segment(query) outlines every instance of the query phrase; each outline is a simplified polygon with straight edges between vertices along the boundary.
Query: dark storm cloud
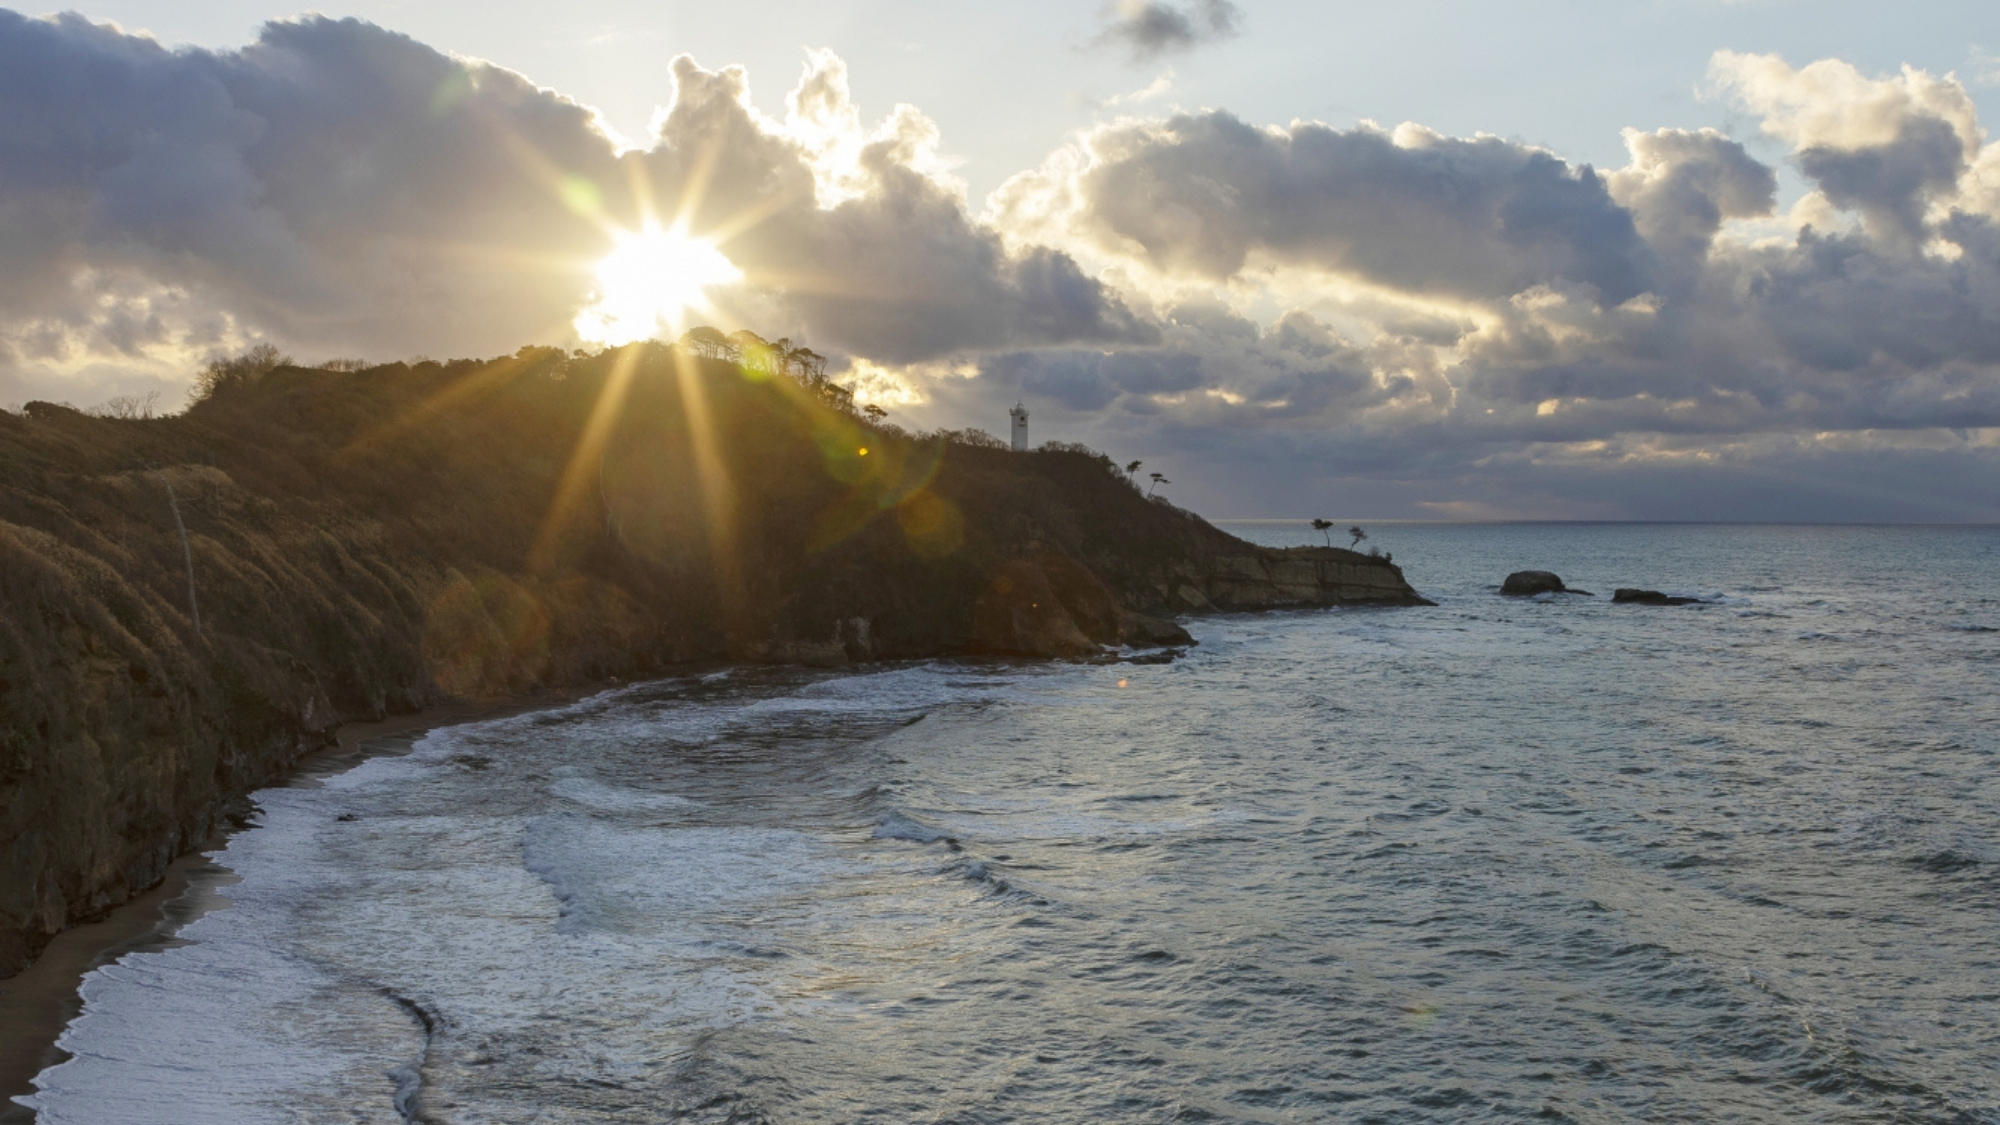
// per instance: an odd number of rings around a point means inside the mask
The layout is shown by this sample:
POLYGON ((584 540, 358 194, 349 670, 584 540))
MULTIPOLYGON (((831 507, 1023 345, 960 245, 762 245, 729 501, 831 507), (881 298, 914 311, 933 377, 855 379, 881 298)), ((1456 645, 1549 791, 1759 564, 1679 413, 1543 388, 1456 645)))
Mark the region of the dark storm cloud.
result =
POLYGON ((1186 352, 1148 352, 1128 351, 1109 353, 1065 350, 1010 353, 991 357, 982 364, 982 375, 999 384, 1017 387, 1030 394, 1044 396, 1076 410, 1095 410, 1109 405, 1127 391, 1140 395, 1184 392, 1203 386, 1200 357, 1186 352))
POLYGON ((1777 181, 1774 170, 1754 159, 1741 144, 1711 130, 1694 131, 1662 129, 1652 133, 1629 131, 1626 137, 1632 163, 1607 177, 1613 198, 1630 211, 1640 234, 1681 283, 1699 270, 1725 220, 1769 215, 1774 205, 1777 181))
POLYGON ((1885 518, 1900 495, 1908 511, 1942 519, 2000 515, 2000 503, 1967 490, 1924 494, 1923 471, 1956 464, 1983 480, 2000 469, 2000 203, 2000 156, 1987 147, 1963 88, 1915 70, 1875 79, 1833 61, 1796 69, 1772 57, 1718 56, 1720 87, 1758 114, 1814 189, 1788 216, 1776 213, 1777 173, 1737 141, 1711 130, 1627 131, 1630 163, 1605 174, 1499 138, 1447 139, 1420 128, 1252 127, 1222 112, 1098 125, 996 194, 989 214, 1023 237, 1075 247, 1174 293, 1201 279, 1302 307, 1261 333, 1235 315, 1182 307, 1162 315, 1164 345, 1201 358, 1201 386, 1182 394, 1137 393, 1103 378, 1105 359, 1068 363, 1096 381, 1065 380, 1066 405, 1093 401, 1093 416, 1068 423, 1132 453, 1184 455, 1232 483, 1196 497, 1246 496, 1254 478, 1271 494, 1360 486, 1406 517, 1427 513, 1395 480, 1460 497, 1433 514, 1687 517, 1701 502, 1672 503, 1663 480, 1760 497, 1729 509, 1735 518, 1787 501, 1823 517, 1885 518), (1881 488, 1853 476, 1884 472, 1881 488))
POLYGON ((150 40, 66 16, 44 22, 0 11, 0 165, 9 309, 76 321, 74 281, 79 272, 126 275, 191 292, 259 330, 310 345, 330 346, 363 335, 374 347, 403 348, 498 341, 545 328, 577 282, 562 269, 516 263, 577 258, 599 241, 519 152, 587 175, 608 173, 613 160, 586 111, 499 69, 459 63, 408 39, 357 22, 316 19, 268 25, 257 44, 239 53, 169 52, 150 40))
POLYGON ((1901 122, 1893 141, 1853 149, 1818 144, 1798 152, 1796 159, 1801 171, 1814 181, 1835 206, 1860 212, 1879 233, 1913 246, 1922 243, 1926 210, 1934 198, 1952 192, 1966 167, 1970 153, 1950 123, 1937 118, 1911 117, 1901 122))
MULTIPOLYGON (((1570 282, 1589 286, 1602 300, 1615 305, 1649 288, 1654 259, 1628 211, 1613 200, 1601 176, 1539 150, 1495 138, 1457 139, 1411 129, 1398 136, 1370 127, 1342 130, 1306 123, 1281 130, 1255 128, 1222 111, 1102 128, 1088 138, 1094 160, 1074 183, 1076 232, 1107 247, 1136 249, 1157 269, 1218 279, 1234 276, 1255 256, 1345 274, 1411 292, 1499 298, 1539 283, 1570 282)), ((1032 182, 1015 181, 1002 195, 1033 191, 1032 182)))
POLYGON ((1173 4, 1152 0, 1120 0, 1105 9, 1106 25, 1097 38, 1098 44, 1122 47, 1136 60, 1147 60, 1169 53, 1189 50, 1202 44, 1227 38, 1237 33, 1241 18, 1241 10, 1227 0, 1196 0, 1188 4, 1173 4))
MULTIPOLYGON (((1325 271, 1389 296, 1457 303, 1460 320, 1359 308, 1343 332, 1360 333, 1359 358, 1383 385, 1399 374, 1423 388, 1424 408, 1464 433, 1502 427, 1516 440, 1579 439, 1640 428, 1674 433, 1796 427, 1962 427, 2000 424, 1993 392, 2000 327, 2000 249, 1993 215, 1939 206, 1969 183, 1968 127, 1945 92, 1911 78, 1873 83, 1853 75, 1851 98, 1867 103, 1866 131, 1816 102, 1799 111, 1797 162, 1820 183, 1829 212, 1859 216, 1859 226, 1719 242, 1725 223, 1771 216, 1777 176, 1737 142, 1712 131, 1627 132, 1631 163, 1607 175, 1498 138, 1451 139, 1417 129, 1253 128, 1221 112, 1100 126, 1039 170, 1016 178, 996 196, 996 221, 1138 262, 1165 278, 1206 277, 1247 284, 1273 265, 1325 271), (1922 96, 1896 97, 1895 81, 1912 84, 1922 96)), ((1253 364, 1233 383, 1213 361, 1214 387, 1248 426, 1268 421, 1253 364)), ((1758 81, 1781 86, 1797 73, 1758 59, 1758 81)), ((1222 338, 1220 330, 1176 320, 1181 329, 1222 338)), ((1399 406, 1394 416, 1409 425, 1424 411, 1399 406)))
POLYGON ((1352 346, 1308 314, 1293 311, 1266 329, 1215 304, 1200 304, 1172 309, 1160 326, 1162 342, 1158 347, 1109 351, 1065 349, 1013 352, 987 357, 980 365, 982 381, 992 384, 991 395, 1023 394, 1042 397, 1077 411, 1117 410, 1132 415, 1226 415, 1241 408, 1261 423, 1280 423, 1292 418, 1332 424, 1415 388, 1408 376, 1377 377, 1375 356, 1352 346))

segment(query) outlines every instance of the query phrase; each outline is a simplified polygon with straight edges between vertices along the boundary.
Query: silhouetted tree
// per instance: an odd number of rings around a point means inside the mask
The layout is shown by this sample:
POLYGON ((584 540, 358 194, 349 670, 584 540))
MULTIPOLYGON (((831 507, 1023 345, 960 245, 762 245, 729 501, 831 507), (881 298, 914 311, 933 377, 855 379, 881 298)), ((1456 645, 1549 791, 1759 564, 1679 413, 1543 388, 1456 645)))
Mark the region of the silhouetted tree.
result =
POLYGON ((855 410, 853 403, 853 389, 821 378, 808 387, 822 403, 844 413, 853 414, 855 410))
POLYGON ((1351 537, 1351 549, 1357 547, 1359 543, 1368 538, 1367 534, 1363 529, 1358 526, 1351 526, 1347 532, 1351 537))
POLYGON ((154 418, 161 395, 157 389, 140 394, 116 396, 88 410, 89 414, 100 417, 128 420, 140 420, 154 418))
POLYGON ((887 410, 875 403, 869 403, 862 408, 863 412, 872 423, 880 423, 887 415, 887 410))
POLYGON ((270 343, 262 343, 251 348, 239 357, 214 359, 197 375, 191 397, 197 401, 253 385, 273 369, 293 363, 291 357, 270 343))
POLYGON ((774 345, 755 333, 747 330, 739 330, 728 335, 727 342, 736 349, 739 364, 747 369, 769 375, 778 373, 779 363, 776 358, 774 345))
POLYGON ((814 387, 825 382, 825 370, 826 358, 806 347, 801 346, 790 350, 787 359, 789 364, 797 370, 799 380, 809 387, 814 387))
POLYGON ((1313 529, 1321 531, 1326 540, 1326 545, 1330 548, 1330 528, 1334 525, 1332 521, 1321 518, 1315 518, 1310 522, 1313 529))
POLYGON ((1161 472, 1154 472, 1149 475, 1153 485, 1148 491, 1147 496, 1151 497, 1156 489, 1161 486, 1170 485, 1171 483, 1161 472))
POLYGON ((979 448, 994 449, 1006 449, 1011 448, 1008 443, 981 429, 969 427, 961 430, 939 429, 929 436, 946 442, 979 448))
POLYGON ((709 326, 698 326, 685 333, 678 342, 678 346, 689 353, 704 358, 723 360, 734 362, 740 359, 736 348, 719 330, 709 326))

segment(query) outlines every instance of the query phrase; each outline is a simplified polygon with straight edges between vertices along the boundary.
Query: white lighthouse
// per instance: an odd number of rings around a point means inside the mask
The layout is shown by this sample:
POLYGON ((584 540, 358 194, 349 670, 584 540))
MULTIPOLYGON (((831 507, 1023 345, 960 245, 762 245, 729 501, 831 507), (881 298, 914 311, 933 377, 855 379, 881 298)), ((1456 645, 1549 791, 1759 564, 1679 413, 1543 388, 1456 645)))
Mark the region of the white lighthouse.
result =
POLYGON ((1009 412, 1012 422, 1011 432, 1012 438, 1012 450, 1016 452, 1028 451, 1028 412, 1022 404, 1018 402, 1009 412))

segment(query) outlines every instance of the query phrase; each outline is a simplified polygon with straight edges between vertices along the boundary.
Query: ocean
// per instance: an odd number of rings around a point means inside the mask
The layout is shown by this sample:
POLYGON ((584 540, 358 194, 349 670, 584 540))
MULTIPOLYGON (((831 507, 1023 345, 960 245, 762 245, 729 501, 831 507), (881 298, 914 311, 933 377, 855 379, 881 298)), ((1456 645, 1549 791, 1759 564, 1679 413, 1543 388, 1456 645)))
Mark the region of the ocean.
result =
MULTIPOLYGON (((829 672, 742 667, 630 686, 561 708, 445 729, 312 785, 258 793, 259 815, 215 858, 237 881, 209 889, 226 901, 164 942, 97 969, 33 1102, 48 1125, 340 1122, 1996 1122, 2000 1111, 2000 528, 1382 524, 1367 529, 1437 608, 1285 612, 1192 619, 1197 645, 1172 665, 931 662, 829 672), (1499 598, 1502 577, 1547 568, 1598 597, 1499 598), (1616 585, 1705 597, 1680 608, 1611 604, 1616 585)), ((1225 524, 1269 545, 1320 541, 1303 523, 1225 524)))

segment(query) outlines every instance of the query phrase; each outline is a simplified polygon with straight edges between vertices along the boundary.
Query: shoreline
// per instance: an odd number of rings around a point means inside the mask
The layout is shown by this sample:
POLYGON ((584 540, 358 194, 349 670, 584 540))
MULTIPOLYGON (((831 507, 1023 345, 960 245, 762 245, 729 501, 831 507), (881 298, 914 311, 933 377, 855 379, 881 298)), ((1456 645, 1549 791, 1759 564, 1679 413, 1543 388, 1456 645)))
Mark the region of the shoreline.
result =
MULTIPOLYGON (((217 891, 235 881, 233 874, 210 858, 239 828, 220 828, 194 850, 174 859, 159 883, 124 902, 97 921, 77 924, 55 935, 36 959, 15 976, 0 980, 0 1125, 29 1125, 35 1113, 12 1099, 34 1093, 33 1077, 65 1058, 55 1042, 81 1010, 80 986, 87 973, 132 952, 172 948, 175 933, 212 910, 230 905, 217 891)), ((335 730, 333 744, 301 757, 282 778, 263 788, 310 786, 374 757, 407 752, 425 733, 446 727, 570 704, 599 692, 624 686, 614 682, 567 689, 540 691, 493 702, 452 702, 377 721, 344 724, 335 730)))

